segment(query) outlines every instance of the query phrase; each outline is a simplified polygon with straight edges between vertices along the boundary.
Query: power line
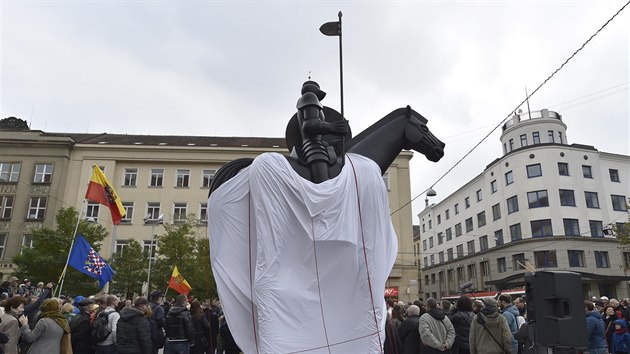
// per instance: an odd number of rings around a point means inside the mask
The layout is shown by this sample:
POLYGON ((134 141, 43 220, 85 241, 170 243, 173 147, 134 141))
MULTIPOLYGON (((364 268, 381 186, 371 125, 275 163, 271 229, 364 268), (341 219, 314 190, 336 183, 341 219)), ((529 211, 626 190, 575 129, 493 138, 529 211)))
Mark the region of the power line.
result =
POLYGON ((535 89, 509 113, 487 134, 465 154, 451 167, 429 187, 408 202, 404 204, 389 214, 391 216, 406 207, 438 183, 444 178, 465 159, 493 133, 507 121, 515 111, 530 99, 535 94, 571 60, 597 35, 622 11, 630 4, 629 0, 592 35, 576 50, 554 71, 535 89))

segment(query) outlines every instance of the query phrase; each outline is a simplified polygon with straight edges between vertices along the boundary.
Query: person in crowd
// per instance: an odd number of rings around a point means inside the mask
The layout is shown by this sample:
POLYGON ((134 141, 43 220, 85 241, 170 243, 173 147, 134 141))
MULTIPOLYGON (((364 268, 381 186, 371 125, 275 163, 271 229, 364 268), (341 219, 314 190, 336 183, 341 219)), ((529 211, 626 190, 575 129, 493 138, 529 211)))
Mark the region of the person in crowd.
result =
POLYGON ((597 299, 593 302, 595 307, 595 308, 599 313, 602 318, 603 318, 604 312, 604 307, 605 307, 604 303, 601 299, 597 299))
POLYGON ((519 352, 526 354, 539 354, 548 353, 549 348, 541 344, 536 342, 530 338, 530 331, 532 324, 529 322, 525 322, 514 335, 514 337, 519 343, 519 352))
POLYGON ((420 317, 419 324, 419 329, 422 342, 427 346, 423 348, 423 353, 449 353, 455 339, 455 330, 449 318, 445 315, 444 311, 438 308, 437 301, 433 298, 429 298, 426 300, 427 312, 420 317))
POLYGON ((150 294, 150 306, 152 313, 150 320, 151 331, 152 347, 152 354, 158 354, 159 349, 164 348, 165 338, 164 332, 165 318, 165 312, 162 306, 164 296, 161 291, 155 291, 150 294))
POLYGON ((602 296, 601 295, 600 300, 603 302, 604 306, 608 306, 609 304, 609 298, 606 296, 602 296))
POLYGON ((628 307, 628 301, 625 297, 624 299, 622 299, 618 302, 620 303, 619 308, 622 313, 622 318, 626 320, 626 321, 630 321, 630 313, 628 307))
POLYGON ((12 296, 18 294, 19 283, 19 279, 17 277, 13 276, 12 275, 9 279, 10 286, 11 290, 10 296, 12 296))
POLYGON ((522 297, 517 297, 514 302, 515 307, 516 307, 519 312, 520 316, 526 317, 525 316, 527 310, 527 307, 525 299, 522 297))
POLYGON ((472 305, 472 300, 467 296, 462 296, 457 299, 455 306, 455 312, 449 317, 454 327, 456 335, 453 347, 453 354, 469 354, 469 333, 472 320, 474 316, 472 305))
POLYGON ((501 310, 501 314, 506 318, 512 337, 512 353, 517 354, 518 350, 518 341, 513 338, 514 334, 518 331, 519 328, 517 318, 519 315, 518 309, 512 304, 512 300, 510 295, 506 294, 501 294, 498 299, 498 303, 501 310))
POLYGON ((191 354, 204 354, 208 346, 210 334, 210 327, 206 317, 204 315, 202 307, 198 300, 192 300, 190 310, 195 336, 195 346, 191 348, 191 354))
POLYGON ((403 307, 398 304, 394 304, 392 310, 391 314, 391 318, 390 320, 396 329, 397 331, 400 327, 400 326, 404 320, 403 311, 403 307))
POLYGON ((478 314, 480 310, 484 307, 483 302, 480 300, 475 300, 473 303, 473 312, 474 314, 478 314))
POLYGON ((30 297, 25 304, 23 313, 29 320, 29 326, 33 329, 36 321, 39 317, 37 315, 40 308, 44 301, 52 296, 53 283, 49 282, 44 289, 37 298, 30 297))
POLYGON ((91 325, 90 318, 93 307, 93 301, 89 299, 84 298, 77 303, 79 312, 72 320, 69 324, 71 333, 71 339, 73 354, 94 354, 94 347, 90 335, 91 325))
MULTIPOLYGON (((398 331, 398 330, 392 321, 392 318, 388 317, 385 324, 385 339, 383 343, 383 354, 399 354, 402 346, 398 331)), ((399 303, 394 305, 402 308, 399 303)), ((231 353, 237 354, 238 352, 234 351, 231 353)))
POLYGON ((23 341, 31 344, 28 354, 59 354, 61 347, 61 339, 64 334, 70 334, 70 329, 67 320, 60 310, 59 302, 54 299, 47 299, 42 303, 40 318, 32 331, 28 325, 28 318, 23 315, 19 317, 20 326, 20 336, 23 341))
POLYGON ((114 310, 118 305, 120 301, 118 297, 114 295, 104 295, 104 303, 105 307, 97 316, 107 316, 108 320, 107 329, 111 332, 103 342, 96 343, 95 352, 97 354, 117 354, 116 344, 117 328, 117 323, 120 318, 120 314, 114 310))
POLYGON ((212 301, 206 300, 204 303, 204 314, 209 323, 210 329, 210 338, 209 343, 207 349, 207 353, 215 353, 217 346, 217 337, 219 333, 219 323, 218 319, 220 315, 220 303, 217 298, 212 301))
POLYGON ((61 306, 61 310, 62 314, 66 317, 66 321, 67 320, 69 324, 75 315, 74 311, 74 307, 71 302, 66 302, 61 306))
POLYGON ((420 339, 419 329, 420 309, 417 305, 410 305, 407 311, 407 319, 405 319, 398 330, 399 337, 401 341, 401 354, 420 354, 422 343, 420 339))
POLYGON ((604 312, 602 316, 604 323, 606 338, 608 345, 609 352, 611 352, 612 344, 612 335, 615 329, 614 323, 618 318, 613 307, 607 304, 604 308, 604 312))
POLYGON ((194 336, 195 334, 190 313, 187 308, 188 303, 186 295, 179 295, 176 299, 175 304, 171 307, 166 316, 165 328, 166 334, 165 354, 189 354, 190 348, 195 345, 195 341, 194 336))
POLYGON ((604 322, 600 313, 595 308, 593 302, 589 301, 585 301, 584 305, 586 314, 586 325, 588 341, 588 349, 590 354, 608 354, 608 347, 605 335, 605 331, 604 322))
POLYGON ((38 286, 33 289, 33 295, 38 296, 39 296, 44 289, 44 283, 42 282, 38 282, 37 285, 38 286))
POLYGON ((125 307, 121 310, 119 319, 117 323, 116 347, 119 354, 151 354, 152 348, 149 318, 152 315, 149 303, 144 297, 138 297, 132 307, 125 307))
POLYGON ((230 332, 229 327, 226 320, 225 320, 224 316, 220 316, 220 334, 223 351, 223 353, 228 354, 239 354, 241 351, 230 332))
POLYGON ((618 318, 623 319, 623 314, 620 308, 620 304, 619 300, 613 298, 609 300, 609 305, 613 307, 618 318))
POLYGON ((29 296, 32 294, 33 290, 31 283, 29 279, 24 279, 24 280, 23 284, 20 285, 18 289, 18 295, 25 297, 29 296))
POLYGON ((7 298, 11 298, 13 296, 13 292, 10 281, 5 281, 0 284, 0 293, 4 294, 6 293, 7 294, 7 298))
POLYGON ((442 300, 441 303, 441 308, 445 313, 448 316, 452 315, 455 311, 455 308, 454 308, 449 300, 442 300))
POLYGON ((484 307, 474 317, 471 323, 469 335, 469 348, 471 354, 515 354, 512 350, 512 335, 509 327, 506 318, 499 313, 497 301, 492 298, 483 299, 484 307))
POLYGON ((614 322, 615 330, 612 336, 612 347, 611 354, 630 354, 630 335, 628 332, 628 326, 627 322, 623 319, 619 319, 614 322))
POLYGON ((4 314, 0 315, 0 332, 4 333, 8 336, 8 341, 2 345, 4 349, 5 353, 18 353, 19 329, 19 323, 18 319, 23 313, 25 300, 21 297, 17 296, 5 300, 3 305, 4 309, 4 314))

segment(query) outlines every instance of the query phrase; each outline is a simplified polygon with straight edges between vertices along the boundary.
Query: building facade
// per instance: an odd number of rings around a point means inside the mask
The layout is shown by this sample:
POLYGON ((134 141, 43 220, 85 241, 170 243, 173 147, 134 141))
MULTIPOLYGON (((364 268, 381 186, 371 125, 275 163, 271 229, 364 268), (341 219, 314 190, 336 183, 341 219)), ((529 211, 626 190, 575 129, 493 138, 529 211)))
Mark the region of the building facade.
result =
POLYGON ((630 156, 600 152, 592 146, 568 143, 566 132, 567 127, 558 113, 547 110, 514 115, 503 127, 501 139, 504 155, 490 163, 484 171, 440 202, 429 205, 419 214, 419 234, 414 241, 414 250, 420 271, 420 296, 437 298, 458 293, 462 285, 469 285, 468 290, 498 290, 524 286, 524 276, 528 269, 573 271, 581 275, 585 296, 627 297, 630 293, 628 289, 630 254, 620 248, 613 231, 615 227, 628 221, 627 198, 630 194, 630 156))
MULTIPOLYGON (((164 232, 157 222, 172 223, 182 222, 192 214, 199 222, 198 237, 205 237, 207 230, 207 202, 209 187, 215 172, 225 163, 238 158, 254 157, 264 152, 288 153, 284 138, 259 138, 98 134, 52 133, 29 129, 25 121, 11 117, 0 121, 0 271, 5 279, 15 271, 12 259, 24 247, 30 247, 32 230, 43 226, 54 227, 56 211, 63 207, 82 209, 82 217, 99 223, 107 228, 111 235, 103 241, 101 254, 107 259, 116 251, 121 252, 131 239, 137 240, 148 253, 157 247, 152 235, 164 232), (118 226, 113 226, 107 207, 92 203, 84 203, 85 192, 91 176, 93 164, 100 166, 118 193, 127 213, 118 226)), ((413 246, 411 206, 392 215, 392 221, 398 237, 399 254, 387 285, 390 292, 397 292, 400 299, 409 300, 417 294, 417 271, 411 251, 413 246)), ((410 200, 409 160, 414 156, 409 152, 402 152, 383 177, 388 189, 390 207, 396 208, 410 200)))

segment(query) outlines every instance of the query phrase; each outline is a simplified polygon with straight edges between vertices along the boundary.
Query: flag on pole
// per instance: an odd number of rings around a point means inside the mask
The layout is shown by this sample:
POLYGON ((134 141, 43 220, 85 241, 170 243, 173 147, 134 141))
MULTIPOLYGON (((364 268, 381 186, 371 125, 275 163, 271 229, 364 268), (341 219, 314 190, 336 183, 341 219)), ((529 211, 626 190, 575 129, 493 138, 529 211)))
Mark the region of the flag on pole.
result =
POLYGON ((122 217, 126 215, 126 212, 118 196, 113 187, 99 167, 95 165, 93 171, 89 185, 86 193, 85 198, 91 201, 104 205, 110 209, 113 224, 118 225, 122 217))
POLYGON ((83 237, 84 236, 78 234, 70 254, 68 265, 91 277, 95 278, 99 280, 99 287, 101 288, 112 279, 115 272, 91 246, 83 237))
POLYGON ((177 266, 175 266, 170 279, 169 285, 168 287, 176 291, 180 294, 188 295, 191 289, 191 287, 187 281, 183 277, 179 272, 177 266))

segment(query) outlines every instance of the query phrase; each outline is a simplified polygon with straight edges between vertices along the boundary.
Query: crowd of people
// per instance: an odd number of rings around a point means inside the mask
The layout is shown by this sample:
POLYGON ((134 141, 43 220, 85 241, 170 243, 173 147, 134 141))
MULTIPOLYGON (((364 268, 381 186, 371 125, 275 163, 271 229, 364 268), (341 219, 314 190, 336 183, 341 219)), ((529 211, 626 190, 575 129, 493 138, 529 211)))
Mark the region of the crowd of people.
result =
MULTIPOLYGON (((510 295, 502 294, 497 299, 489 298, 475 300, 463 295, 453 304, 446 300, 439 302, 433 298, 412 303, 388 302, 388 319, 386 325, 385 353, 416 354, 438 353, 443 354, 534 354, 550 353, 550 349, 533 340, 532 331, 527 320, 527 302, 521 296, 513 300, 510 295)), ((627 329, 630 318, 630 309, 627 298, 621 301, 603 296, 599 299, 594 299, 584 302, 584 309, 586 316, 586 333, 588 340, 588 349, 581 352, 592 354, 630 354, 630 334, 627 329)))
POLYGON ((160 291, 155 291, 147 298, 138 296, 134 301, 121 299, 114 295, 65 297, 53 298, 53 283, 33 285, 26 278, 21 285, 15 276, 0 284, 0 354, 158 354, 239 354, 240 350, 232 337, 222 312, 220 301, 216 299, 201 301, 181 294, 167 302, 160 291))

